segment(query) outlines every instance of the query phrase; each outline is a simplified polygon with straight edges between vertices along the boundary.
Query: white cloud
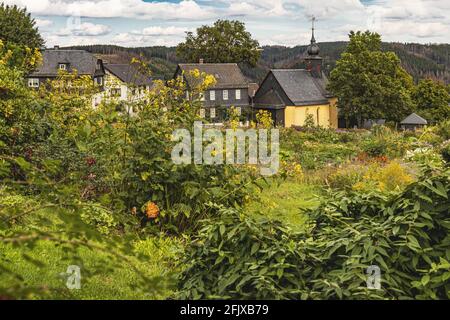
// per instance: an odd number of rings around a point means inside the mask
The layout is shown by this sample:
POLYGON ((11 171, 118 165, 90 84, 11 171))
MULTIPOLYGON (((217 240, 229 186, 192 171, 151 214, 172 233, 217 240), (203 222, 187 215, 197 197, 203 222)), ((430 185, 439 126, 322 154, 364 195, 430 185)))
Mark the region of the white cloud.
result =
POLYGON ((134 30, 130 32, 122 32, 115 35, 112 39, 112 43, 119 45, 126 46, 134 47, 139 46, 174 46, 183 41, 186 35, 186 32, 195 30, 193 28, 172 26, 163 27, 159 26, 150 26, 152 27, 147 27, 140 30, 134 30))
POLYGON ((153 26, 151 27, 147 27, 140 31, 135 30, 130 33, 137 35, 150 36, 184 36, 186 32, 190 31, 194 31, 193 30, 192 28, 185 28, 172 26, 166 27, 157 26, 153 26))
POLYGON ((387 40, 400 41, 422 40, 428 38, 429 42, 436 41, 444 41, 449 42, 450 30, 450 2, 446 0, 379 0, 367 7, 368 24, 366 25, 372 30, 381 33, 387 40))
POLYGON ((141 0, 79 0, 81 1, 69 0, 4 0, 3 2, 7 4, 15 4, 26 8, 32 13, 36 15, 69 16, 79 16, 97 18, 112 18, 121 17, 143 19, 183 19, 194 20, 212 18, 214 15, 211 9, 202 7, 193 0, 184 0, 178 3, 164 2, 145 2, 141 0))
POLYGON ((157 44, 175 45, 183 40, 185 31, 191 31, 203 24, 210 24, 216 19, 220 18, 224 19, 231 18, 244 21, 255 38, 262 44, 296 45, 309 43, 310 25, 309 18, 313 15, 317 17, 317 41, 346 40, 349 30, 369 30, 381 33, 384 41, 419 42, 450 42, 450 0, 375 0, 363 2, 359 0, 199 0, 183 0, 176 3, 167 1, 118 0, 0 0, 2 2, 24 6, 36 17, 42 18, 38 24, 45 32, 50 30, 49 19, 58 16, 68 17, 69 22, 79 17, 88 18, 90 25, 85 25, 80 29, 55 27, 56 21, 53 27, 53 33, 45 33, 46 38, 51 35, 69 38, 75 41, 79 37, 81 41, 92 41, 94 37, 99 36, 102 43, 107 43, 138 46, 157 44), (121 18, 134 19, 133 27, 128 27, 121 18), (145 27, 144 20, 152 21, 153 26, 145 27), (96 18, 103 18, 101 24, 95 24, 96 18), (116 18, 113 23, 109 18, 116 18), (116 23, 120 22, 120 29, 116 23))
POLYGON ((223 14, 240 16, 279 17, 301 18, 315 16, 318 18, 331 18, 337 14, 342 13, 352 14, 352 12, 356 11, 360 12, 364 10, 364 7, 359 0, 325 0, 321 1, 313 0, 248 0, 244 1, 234 0, 220 0, 227 8, 221 11, 223 14))
POLYGON ((111 32, 111 28, 108 26, 99 24, 95 24, 87 22, 81 23, 77 24, 69 25, 67 27, 60 30, 55 34, 58 36, 72 36, 70 35, 79 36, 100 36, 109 34, 111 32))
POLYGON ((265 41, 261 44, 264 45, 270 45, 291 46, 296 46, 300 44, 306 44, 310 42, 311 36, 310 34, 303 33, 301 34, 280 34, 272 36, 264 40, 265 41))
POLYGON ((244 1, 232 0, 224 1, 224 3, 229 5, 223 12, 228 15, 247 16, 260 16, 262 15, 266 17, 285 16, 290 14, 288 10, 283 6, 285 1, 277 0, 250 0, 244 1))
POLYGON ((39 29, 43 29, 49 27, 53 25, 53 21, 45 19, 35 19, 36 25, 39 29))
POLYGON ((151 36, 139 35, 125 32, 118 34, 112 38, 111 43, 122 46, 131 47, 156 46, 175 46, 184 39, 180 37, 166 36, 151 36))
POLYGON ((307 17, 314 16, 319 19, 332 19, 338 15, 344 14, 348 16, 359 14, 364 11, 364 7, 359 0, 329 0, 325 1, 305 0, 298 0, 296 1, 302 8, 304 13, 307 17))

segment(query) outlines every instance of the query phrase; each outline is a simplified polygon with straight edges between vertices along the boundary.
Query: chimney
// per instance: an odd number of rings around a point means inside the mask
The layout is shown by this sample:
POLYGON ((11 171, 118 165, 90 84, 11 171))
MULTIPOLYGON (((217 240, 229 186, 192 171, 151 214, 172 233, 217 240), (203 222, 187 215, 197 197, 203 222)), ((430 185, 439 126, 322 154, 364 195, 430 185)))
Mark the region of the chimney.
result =
POLYGON ((59 45, 55 45, 54 48, 54 50, 59 50, 60 48, 60 46, 59 45))
POLYGON ((204 64, 204 59, 202 58, 199 59, 199 64, 204 64))

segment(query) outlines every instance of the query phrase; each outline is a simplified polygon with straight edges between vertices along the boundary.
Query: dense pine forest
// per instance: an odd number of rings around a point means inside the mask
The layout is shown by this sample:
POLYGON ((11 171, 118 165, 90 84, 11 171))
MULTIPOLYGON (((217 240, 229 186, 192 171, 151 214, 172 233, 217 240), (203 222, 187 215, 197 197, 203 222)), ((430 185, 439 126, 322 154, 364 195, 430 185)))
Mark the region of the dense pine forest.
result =
MULTIPOLYGON (((415 81, 425 78, 430 78, 448 83, 450 82, 450 44, 435 44, 425 45, 412 43, 408 44, 400 43, 383 43, 383 49, 387 51, 393 51, 399 56, 405 69, 414 77, 415 81)), ((95 45, 93 46, 70 47, 76 49, 85 49, 101 56, 107 61, 115 63, 128 62, 131 57, 142 55, 149 63, 155 77, 165 79, 172 78, 177 63, 181 60, 177 57, 175 47, 159 47, 127 48, 108 45, 95 45)), ((293 47, 275 46, 265 46, 259 63, 256 68, 247 68, 243 66, 244 71, 249 79, 258 82, 265 76, 267 70, 271 68, 295 68, 302 67, 302 58, 307 47, 306 45, 293 47)), ((331 72, 346 47, 347 42, 325 42, 319 44, 325 61, 324 65, 327 73, 331 72)))

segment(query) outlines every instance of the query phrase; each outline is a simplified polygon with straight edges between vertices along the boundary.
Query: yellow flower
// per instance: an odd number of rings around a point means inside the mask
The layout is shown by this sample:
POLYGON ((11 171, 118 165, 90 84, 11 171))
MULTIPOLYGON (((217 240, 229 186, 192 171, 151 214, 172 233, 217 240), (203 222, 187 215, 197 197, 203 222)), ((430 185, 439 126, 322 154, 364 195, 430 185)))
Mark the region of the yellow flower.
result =
POLYGON ((199 76, 201 75, 199 70, 197 69, 195 69, 190 72, 193 77, 197 78, 201 77, 199 76))

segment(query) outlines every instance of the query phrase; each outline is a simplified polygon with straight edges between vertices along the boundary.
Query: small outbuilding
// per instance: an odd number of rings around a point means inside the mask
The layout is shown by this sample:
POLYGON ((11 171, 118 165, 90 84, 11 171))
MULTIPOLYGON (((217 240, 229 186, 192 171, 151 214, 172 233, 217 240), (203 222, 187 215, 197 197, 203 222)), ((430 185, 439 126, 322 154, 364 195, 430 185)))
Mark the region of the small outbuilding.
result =
POLYGON ((428 124, 427 120, 426 120, 415 113, 412 113, 412 114, 405 118, 400 124, 402 129, 405 130, 414 130, 412 131, 422 128, 428 124))

